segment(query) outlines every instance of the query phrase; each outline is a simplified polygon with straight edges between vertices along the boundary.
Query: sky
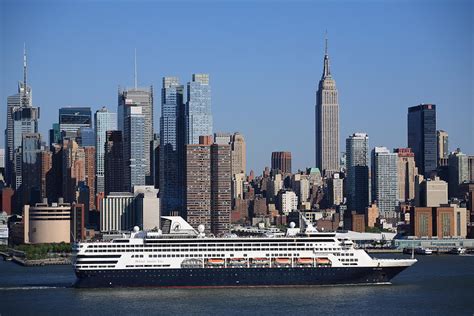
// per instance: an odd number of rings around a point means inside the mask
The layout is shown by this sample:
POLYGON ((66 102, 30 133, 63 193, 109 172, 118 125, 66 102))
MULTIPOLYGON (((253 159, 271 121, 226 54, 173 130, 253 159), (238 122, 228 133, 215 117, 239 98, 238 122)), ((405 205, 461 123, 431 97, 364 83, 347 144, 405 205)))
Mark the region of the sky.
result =
MULTIPOLYGON (((241 132, 247 141, 247 173, 252 169, 258 174, 269 164, 272 151, 292 151, 293 171, 314 166, 315 95, 322 73, 325 35, 327 30, 331 71, 339 92, 340 114, 340 149, 345 151, 345 139, 354 132, 368 132, 371 146, 407 147, 407 108, 422 103, 437 104, 437 128, 449 132, 450 151, 460 147, 463 152, 474 155, 474 2, 457 0, 436 1, 373 1, 272 1, 268 0, 240 1, 44 1, 0 0, 0 130, 5 130, 7 96, 17 93, 17 84, 22 78, 23 44, 27 46, 29 83, 33 91, 33 104, 41 108, 40 128, 44 141, 48 141, 47 131, 58 118, 58 108, 66 106, 89 106, 94 111, 104 106, 116 111, 118 86, 132 87, 134 78, 134 48, 137 48, 138 86, 154 86, 154 130, 159 131, 161 81, 163 76, 178 76, 185 85, 194 73, 209 73, 212 90, 212 108, 215 132, 241 132)), ((4 138, 0 137, 0 148, 4 148, 4 138)))

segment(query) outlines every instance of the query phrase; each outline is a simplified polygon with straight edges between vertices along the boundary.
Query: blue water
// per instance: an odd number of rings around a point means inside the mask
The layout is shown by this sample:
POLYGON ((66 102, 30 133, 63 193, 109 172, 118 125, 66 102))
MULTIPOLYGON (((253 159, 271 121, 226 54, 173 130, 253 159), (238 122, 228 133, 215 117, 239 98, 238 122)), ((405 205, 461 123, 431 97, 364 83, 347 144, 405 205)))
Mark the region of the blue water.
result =
POLYGON ((188 315, 318 315, 416 315, 474 315, 474 256, 445 256, 418 256, 419 262, 395 278, 391 285, 330 286, 282 288, 231 288, 209 289, 129 288, 117 289, 75 289, 69 287, 75 279, 71 266, 54 266, 25 268, 10 262, 0 261, 0 315, 120 315, 124 314, 149 315, 179 314, 188 315))

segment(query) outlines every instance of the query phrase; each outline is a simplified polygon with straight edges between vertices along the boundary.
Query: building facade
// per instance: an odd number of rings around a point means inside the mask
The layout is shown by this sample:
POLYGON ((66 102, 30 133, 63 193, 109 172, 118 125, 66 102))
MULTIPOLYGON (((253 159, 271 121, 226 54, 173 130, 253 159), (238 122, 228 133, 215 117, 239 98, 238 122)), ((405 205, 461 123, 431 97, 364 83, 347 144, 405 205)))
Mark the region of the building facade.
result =
POLYGON ((187 83, 187 101, 185 109, 185 126, 186 144, 199 144, 199 136, 209 135, 213 135, 213 119, 211 109, 211 87, 209 83, 209 74, 192 74, 192 81, 187 83))
POLYGON ((448 158, 449 154, 449 149, 448 134, 446 131, 442 130, 438 130, 437 133, 437 160, 439 163, 440 159, 447 158, 448 158))
POLYGON ((419 104, 421 105, 410 107, 408 110, 408 147, 411 148, 415 156, 415 160, 419 173, 428 178, 437 169, 437 145, 436 122, 436 105, 432 104, 419 104))
POLYGON ((137 225, 144 230, 160 229, 160 201, 158 197, 158 191, 160 190, 154 188, 154 186, 134 186, 134 194, 137 205, 137 225))
POLYGON ((159 165, 160 171, 160 182, 159 184, 163 215, 167 215, 179 211, 183 206, 183 175, 182 171, 184 167, 182 155, 182 148, 185 144, 181 142, 180 131, 182 125, 179 120, 181 119, 180 109, 183 107, 183 93, 184 87, 179 82, 178 77, 164 77, 163 80, 161 104, 160 133, 160 161, 159 165))
POLYGON ((41 135, 38 133, 24 133, 22 139, 22 151, 21 168, 22 182, 18 190, 21 196, 20 205, 40 203, 41 199, 41 168, 39 159, 39 154, 41 150, 41 135))
POLYGON ((468 160, 468 155, 463 154, 459 149, 449 155, 448 164, 449 175, 448 188, 449 197, 459 197, 459 185, 470 180, 468 160))
POLYGON ((232 135, 231 151, 232 149, 232 174, 242 173, 246 174, 246 144, 244 136, 237 132, 232 135))
POLYGON ((398 156, 397 164, 398 174, 398 188, 399 192, 398 194, 400 202, 407 202, 415 199, 415 178, 418 174, 418 170, 415 163, 414 154, 410 148, 398 148, 393 150, 398 156))
POLYGON ((185 201, 187 222, 196 229, 201 224, 205 225, 206 232, 211 232, 211 154, 210 145, 198 144, 191 144, 186 146, 186 179, 185 184, 186 190, 185 201))
POLYGON ((328 183, 329 202, 331 205, 335 205, 337 206, 343 203, 344 199, 343 184, 344 180, 340 175, 340 173, 334 173, 330 179, 329 178, 328 183))
POLYGON ((104 147, 104 177, 105 185, 104 187, 106 196, 112 192, 124 192, 126 189, 124 178, 123 168, 124 164, 123 155, 123 145, 122 132, 117 130, 118 131, 106 131, 106 139, 104 147))
POLYGON ((105 167, 104 157, 105 151, 105 145, 107 137, 107 131, 117 130, 117 114, 109 111, 106 107, 102 107, 101 109, 95 112, 95 118, 94 122, 95 126, 95 136, 96 158, 96 185, 95 183, 96 192, 105 192, 105 181, 104 177, 105 167))
POLYGON ((367 134, 363 133, 355 133, 346 139, 346 161, 347 167, 346 188, 349 211, 356 211, 361 214, 365 213, 365 209, 369 204, 371 199, 370 176, 369 143, 369 138, 367 134))
POLYGON ((422 207, 438 207, 442 205, 446 205, 448 202, 448 183, 442 180, 437 177, 430 179, 421 179, 423 178, 420 174, 415 182, 415 205, 422 207))
POLYGON ((231 153, 231 145, 227 144, 215 144, 217 143, 211 145, 211 226, 211 230, 214 235, 221 235, 230 231, 232 200, 232 185, 231 181, 232 177, 232 169, 231 164, 232 160, 231 153))
POLYGON ((103 199, 102 199, 100 207, 100 232, 125 231, 131 231, 137 222, 137 205, 135 202, 135 197, 133 193, 125 192, 112 192, 103 199))
POLYGON ((128 105, 125 109, 125 114, 123 138, 123 146, 124 152, 123 156, 124 162, 124 181, 127 191, 131 192, 136 185, 146 185, 147 169, 147 165, 149 165, 149 159, 150 155, 148 143, 145 136, 146 128, 146 117, 143 111, 143 107, 133 104, 126 104, 128 105))
POLYGON ((375 147, 372 151, 372 166, 371 170, 372 180, 372 200, 375 201, 379 209, 379 213, 381 218, 391 221, 398 221, 398 214, 397 210, 399 199, 398 172, 397 168, 398 156, 396 153, 392 153, 385 147, 375 147))
POLYGON ((83 127, 92 128, 92 115, 90 107, 64 107, 59 109, 59 129, 62 137, 66 137, 75 139, 78 135, 79 129, 83 127))
MULTIPOLYGON (((153 180, 150 156, 152 151, 151 149, 154 131, 153 122, 154 115, 153 108, 153 89, 152 85, 149 89, 136 87, 123 90, 119 90, 118 99, 117 120, 118 130, 122 131, 122 135, 124 140, 124 149, 127 149, 128 136, 126 132, 130 132, 130 115, 137 116, 138 114, 136 108, 141 107, 140 114, 143 115, 143 123, 140 123, 142 131, 140 132, 141 136, 140 141, 143 145, 143 154, 139 153, 145 158, 127 158, 128 153, 124 153, 125 162, 129 168, 134 169, 134 176, 139 173, 140 182, 136 185, 145 185, 145 181, 142 184, 141 175, 142 162, 135 165, 131 164, 127 159, 144 159, 143 164, 145 168, 145 176, 146 184, 152 184, 153 180), (134 107, 133 111, 130 107, 134 107)), ((138 121, 134 119, 131 121, 138 121)))
POLYGON ((291 172, 291 152, 288 152, 280 151, 278 152, 272 152, 271 161, 271 169, 276 172, 280 172, 284 174, 290 174, 291 172))
POLYGON ((83 217, 83 209, 82 205, 65 203, 61 202, 48 205, 48 203, 36 203, 34 206, 26 205, 23 208, 24 236, 24 243, 31 244, 58 243, 69 243, 75 240, 84 239, 85 235, 85 229, 83 217), (77 222, 77 218, 82 219, 77 222))
POLYGON ((297 210, 298 208, 298 198, 294 191, 281 191, 279 195, 279 207, 282 214, 287 215, 291 212, 297 210))

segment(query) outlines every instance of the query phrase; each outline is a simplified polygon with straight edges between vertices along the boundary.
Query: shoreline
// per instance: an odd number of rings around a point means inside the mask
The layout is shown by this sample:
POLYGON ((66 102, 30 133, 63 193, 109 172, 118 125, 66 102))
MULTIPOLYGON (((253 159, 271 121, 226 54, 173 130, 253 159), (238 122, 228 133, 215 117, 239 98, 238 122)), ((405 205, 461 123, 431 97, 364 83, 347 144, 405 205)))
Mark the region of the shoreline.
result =
POLYGON ((2 256, 4 261, 10 261, 19 265, 27 267, 39 266, 56 265, 69 265, 72 263, 70 257, 56 257, 52 258, 34 259, 29 260, 15 255, 10 253, 0 252, 0 256, 2 256))

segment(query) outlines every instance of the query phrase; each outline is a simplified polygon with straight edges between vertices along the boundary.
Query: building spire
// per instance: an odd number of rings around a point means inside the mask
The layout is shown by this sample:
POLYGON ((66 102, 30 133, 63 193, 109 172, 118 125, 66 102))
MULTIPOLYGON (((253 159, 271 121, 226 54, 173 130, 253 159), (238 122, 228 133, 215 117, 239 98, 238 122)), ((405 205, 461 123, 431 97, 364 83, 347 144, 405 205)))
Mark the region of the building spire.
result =
POLYGON ((23 65, 23 85, 24 83, 25 94, 26 94, 27 76, 27 62, 26 47, 26 43, 24 43, 24 48, 23 65))
POLYGON ((329 55, 328 54, 328 35, 327 30, 326 28, 325 39, 325 56, 329 55))
POLYGON ((322 78, 325 78, 331 76, 329 64, 328 45, 328 39, 327 32, 326 30, 325 43, 325 49, 324 62, 323 73, 322 78))
POLYGON ((134 85, 136 91, 137 89, 137 68, 136 53, 136 49, 135 47, 134 60, 134 85))
POLYGON ((26 47, 26 43, 24 43, 23 65, 23 89, 19 91, 21 91, 21 106, 24 107, 28 107, 29 105, 28 95, 27 80, 27 60, 26 47))

